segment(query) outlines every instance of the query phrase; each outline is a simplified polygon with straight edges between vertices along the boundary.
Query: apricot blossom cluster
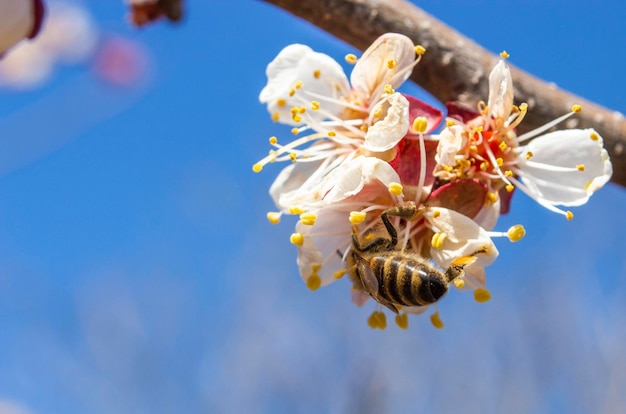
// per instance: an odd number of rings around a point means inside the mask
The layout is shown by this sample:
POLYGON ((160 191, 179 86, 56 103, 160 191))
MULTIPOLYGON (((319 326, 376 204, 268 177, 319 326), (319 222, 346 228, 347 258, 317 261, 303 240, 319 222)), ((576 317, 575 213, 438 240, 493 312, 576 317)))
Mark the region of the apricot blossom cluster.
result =
MULTIPOLYGON (((350 274, 353 285, 352 299, 361 306, 373 295, 358 283, 346 259, 354 249, 353 238, 367 239, 381 227, 381 214, 389 209, 409 203, 416 206, 417 214, 409 220, 393 217, 393 223, 398 235, 397 251, 421 257, 437 268, 446 269, 457 259, 479 253, 452 282, 457 288, 473 290, 477 303, 489 300, 490 294, 486 287, 485 268, 499 256, 492 238, 505 236, 514 243, 525 236, 524 226, 516 225, 505 231, 493 231, 501 214, 508 211, 512 193, 517 188, 547 208, 572 219, 572 212, 560 208, 584 204, 592 193, 609 181, 612 168, 601 137, 592 129, 544 132, 581 109, 574 105, 572 112, 532 132, 517 137, 516 129, 529 108, 524 104, 514 105, 511 74, 503 58, 494 68, 489 77, 490 90, 487 103, 481 102, 475 111, 449 103, 446 123, 441 111, 413 97, 396 91, 409 76, 426 50, 403 35, 388 33, 377 39, 358 60, 353 54, 345 57, 354 66, 349 80, 337 61, 302 44, 289 45, 267 67, 267 84, 260 93, 260 101, 266 105, 273 121, 290 125, 295 139, 283 144, 274 136, 268 139, 272 147, 268 155, 253 165, 253 170, 258 173, 269 163, 284 161, 290 162, 278 175, 269 191, 277 209, 266 214, 273 225, 285 214, 299 216, 291 241, 298 249, 297 262, 300 274, 309 289, 315 290, 350 274)), ((423 313, 429 306, 398 306, 397 325, 407 328, 407 313, 423 313)), ((372 328, 385 328, 387 318, 378 303, 368 322, 372 328)), ((434 326, 443 327, 439 314, 436 310, 430 317, 434 326)))

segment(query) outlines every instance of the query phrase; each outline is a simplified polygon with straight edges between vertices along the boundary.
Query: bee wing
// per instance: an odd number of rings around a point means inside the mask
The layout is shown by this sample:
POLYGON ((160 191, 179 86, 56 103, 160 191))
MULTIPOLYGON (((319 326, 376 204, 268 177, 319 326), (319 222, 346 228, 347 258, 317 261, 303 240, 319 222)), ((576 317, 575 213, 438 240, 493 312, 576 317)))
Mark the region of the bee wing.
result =
POLYGON ((379 290, 379 283, 367 260, 355 254, 355 260, 357 269, 357 273, 366 292, 372 296, 375 300, 395 313, 398 313, 396 306, 392 303, 378 294, 379 290))

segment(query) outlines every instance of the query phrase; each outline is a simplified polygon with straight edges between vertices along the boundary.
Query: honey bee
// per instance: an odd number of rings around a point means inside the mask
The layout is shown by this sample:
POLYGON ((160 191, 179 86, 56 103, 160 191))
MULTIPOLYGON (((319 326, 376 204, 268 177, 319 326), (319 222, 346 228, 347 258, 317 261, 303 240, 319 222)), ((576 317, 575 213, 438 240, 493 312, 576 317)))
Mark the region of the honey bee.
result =
POLYGON ((423 306, 433 304, 439 300, 447 293, 449 283, 463 274, 463 268, 476 260, 475 255, 485 252, 485 249, 479 250, 470 255, 459 258, 453 261, 444 273, 431 265, 428 260, 413 252, 404 252, 397 249, 397 231, 388 216, 397 216, 406 220, 413 220, 421 214, 420 209, 412 202, 385 210, 381 215, 381 219, 390 238, 380 237, 375 238, 364 246, 360 242, 356 226, 353 226, 352 244, 352 251, 347 257, 350 277, 357 287, 365 291, 375 300, 398 314, 398 306, 423 306))

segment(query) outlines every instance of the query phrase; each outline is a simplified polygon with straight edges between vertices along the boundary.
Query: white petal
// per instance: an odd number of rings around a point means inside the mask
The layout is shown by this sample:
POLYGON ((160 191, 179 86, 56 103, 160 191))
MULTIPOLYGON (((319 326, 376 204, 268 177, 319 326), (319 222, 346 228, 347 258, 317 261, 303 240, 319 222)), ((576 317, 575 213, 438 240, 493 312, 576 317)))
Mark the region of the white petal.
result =
POLYGON ((7 85, 16 89, 37 87, 45 82, 53 72, 54 66, 54 55, 48 50, 43 49, 37 46, 36 42, 23 42, 12 49, 0 62, 0 85, 7 85))
POLYGON ((510 114, 513 106, 514 93, 511 74, 509 69, 504 60, 500 60, 496 65, 490 74, 489 79, 489 92, 488 105, 490 114, 496 118, 507 120, 510 114))
POLYGON ((76 63, 85 60, 93 51, 97 42, 97 33, 92 19, 88 12, 82 7, 68 3, 51 3, 49 7, 49 15, 47 20, 40 35, 35 41, 39 47, 50 50, 60 59, 68 63, 76 63))
POLYGON ((465 285, 465 288, 469 289, 486 288, 486 273, 484 267, 478 266, 474 263, 464 268, 464 277, 467 282, 465 285))
MULTIPOLYGON (((266 72, 268 82, 259 95, 260 103, 265 103, 270 114, 279 113, 279 122, 291 125, 299 124, 292 120, 291 108, 304 106, 309 109, 309 103, 313 100, 319 101, 324 110, 338 116, 344 108, 337 103, 332 103, 313 96, 312 93, 336 100, 340 97, 350 94, 350 86, 341 66, 337 62, 327 55, 315 52, 306 45, 298 44, 293 44, 284 48, 267 67, 266 72), (295 92, 294 96, 289 96, 291 90, 297 81, 302 81, 302 87, 295 92), (279 100, 284 100, 287 104, 280 106, 278 105, 279 100), (316 78, 316 71, 320 72, 316 78)), ((309 110, 309 114, 318 120, 324 119, 322 113, 309 110)))
POLYGON ((351 83, 356 92, 366 101, 381 91, 387 83, 395 89, 401 85, 411 74, 411 70, 405 70, 408 66, 412 65, 415 59, 415 51, 413 42, 406 36, 394 33, 388 33, 379 37, 364 53, 355 66, 351 74, 351 83), (396 64, 391 70, 386 63, 391 59, 395 60, 396 64))
POLYGON ((363 291, 359 289, 351 289, 351 296, 352 302, 356 305, 360 307, 364 305, 371 297, 370 295, 363 291))
POLYGON ((476 216, 473 219, 479 226, 488 231, 492 230, 495 226, 499 217, 500 213, 500 198, 498 198, 495 203, 483 206, 476 216))
POLYGON ((321 184, 321 179, 317 178, 316 171, 321 167, 322 160, 315 162, 305 162, 292 164, 286 167, 280 172, 271 186, 269 192, 275 204, 280 210, 284 210, 294 206, 306 207, 306 206, 321 200, 321 195, 315 193, 315 188, 321 184))
POLYGON ((555 205, 574 206, 585 204, 593 193, 609 181, 612 174, 612 166, 607 152, 604 148, 602 138, 592 129, 571 129, 548 133, 533 140, 523 148, 518 162, 522 180, 532 196, 540 201, 555 205), (532 158, 527 161, 525 155, 530 150, 533 154, 532 158), (584 171, 575 170, 577 165, 584 165, 584 171), (555 171, 554 168, 566 168, 572 171, 555 171), (591 140, 592 133, 598 140, 591 140))
POLYGON ((301 277, 306 282, 315 269, 322 281, 322 287, 336 280, 335 272, 346 267, 338 251, 342 252, 350 245, 352 232, 350 223, 348 219, 349 215, 345 212, 340 212, 326 209, 312 212, 317 214, 317 219, 314 225, 303 225, 300 221, 296 225, 296 231, 303 235, 303 245, 298 248, 298 255, 297 262, 301 277))
POLYGON ((439 207, 432 208, 428 208, 425 217, 431 229, 436 232, 442 232, 446 234, 446 237, 441 248, 437 248, 431 247, 430 252, 432 257, 438 265, 444 268, 448 267, 451 261, 457 258, 471 255, 480 250, 486 251, 476 255, 477 260, 473 265, 484 266, 491 264, 498 257, 498 251, 486 230, 481 227, 471 219, 455 211, 439 207), (437 218, 432 214, 436 209, 439 213, 437 218))
POLYGON ((388 196, 389 194, 387 189, 392 182, 400 182, 400 178, 394 169, 386 162, 374 157, 364 157, 362 156, 346 162, 332 172, 328 178, 326 188, 323 192, 325 194, 324 201, 328 203, 337 203, 357 194, 368 202, 372 202, 381 196, 388 196), (372 184, 372 188, 368 188, 366 193, 362 193, 367 184, 372 184))
POLYGON ((34 5, 32 0, 4 0, 0 2, 0 55, 24 38, 28 37, 32 30, 35 23, 34 5))
POLYGON ((392 148, 406 135, 409 125, 409 102, 405 97, 398 93, 394 93, 383 100, 373 108, 372 112, 376 112, 379 107, 383 107, 384 118, 380 120, 369 128, 365 136, 363 147, 368 150, 376 152, 383 152, 392 148))
POLYGON ((463 127, 459 125, 454 125, 443 129, 439 135, 439 141, 435 157, 435 161, 442 166, 456 166, 456 156, 464 145, 465 144, 463 136, 463 127))

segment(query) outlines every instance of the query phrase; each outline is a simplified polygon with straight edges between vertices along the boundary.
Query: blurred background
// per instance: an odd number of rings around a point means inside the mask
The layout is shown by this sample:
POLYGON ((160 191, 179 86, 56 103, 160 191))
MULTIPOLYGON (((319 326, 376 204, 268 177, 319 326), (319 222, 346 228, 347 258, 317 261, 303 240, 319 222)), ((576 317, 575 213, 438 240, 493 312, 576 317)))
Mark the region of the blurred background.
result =
MULTIPOLYGON (((349 282, 345 279, 312 293, 297 275, 295 247, 288 242, 296 220, 290 216, 274 227, 264 217, 274 207, 266 191, 282 166, 272 165, 255 175, 250 166, 268 152, 268 136, 289 137, 289 127, 273 124, 257 97, 265 82, 265 66, 287 43, 304 43, 343 62, 344 54, 359 52, 314 27, 258 0, 187 1, 186 16, 178 26, 162 22, 138 30, 125 21, 126 5, 121 1, 72 1, 80 16, 61 25, 74 54, 56 50, 43 63, 35 58, 19 70, 0 69, 0 413, 377 413, 386 412, 577 413, 626 411, 626 260, 624 249, 626 191, 610 184, 575 211, 571 222, 540 207, 520 193, 514 196, 511 213, 500 220, 500 230, 520 222, 526 226, 528 236, 516 245, 499 239, 500 259, 487 270, 492 301, 477 305, 469 292, 452 291, 438 307, 446 328, 436 331, 425 316, 411 318, 406 332, 391 322, 386 331, 368 329, 366 319, 375 308, 371 301, 361 309, 351 304, 349 282)), ((626 36, 626 9, 620 2, 447 2, 419 1, 420 6, 495 53, 507 49, 511 63, 579 95, 620 112, 626 113, 623 46, 626 36)), ((428 99, 416 86, 406 85, 403 91, 428 99)))

